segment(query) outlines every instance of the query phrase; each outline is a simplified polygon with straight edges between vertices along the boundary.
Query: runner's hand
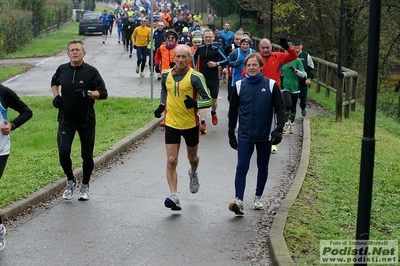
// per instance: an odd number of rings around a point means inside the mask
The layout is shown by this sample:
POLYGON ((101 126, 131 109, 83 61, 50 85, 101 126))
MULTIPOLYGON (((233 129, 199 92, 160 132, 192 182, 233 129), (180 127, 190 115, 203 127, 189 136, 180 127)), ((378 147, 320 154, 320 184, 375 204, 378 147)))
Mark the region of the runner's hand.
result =
POLYGON ((57 95, 53 100, 53 106, 56 108, 60 108, 62 105, 62 97, 59 95, 57 95))

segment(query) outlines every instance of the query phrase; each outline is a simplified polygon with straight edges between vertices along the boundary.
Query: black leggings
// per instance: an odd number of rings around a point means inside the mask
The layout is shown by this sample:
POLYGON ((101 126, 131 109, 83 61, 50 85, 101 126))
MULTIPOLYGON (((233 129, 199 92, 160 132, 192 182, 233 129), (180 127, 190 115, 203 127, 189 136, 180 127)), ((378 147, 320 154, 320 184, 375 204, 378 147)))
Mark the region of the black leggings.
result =
POLYGON ((131 39, 131 35, 128 35, 127 33, 125 41, 127 50, 129 46, 129 50, 130 54, 132 54, 133 46, 132 40, 131 39))
MULTIPOLYGON (((9 155, 2 155, 4 156, 0 156, 0 178, 1 178, 5 168, 7 161, 9 155)), ((1 215, 0 213, 0 224, 2 224, 2 220, 1 215)))
POLYGON ((88 184, 90 180, 90 177, 94 168, 93 152, 94 148, 95 136, 95 127, 85 128, 73 128, 60 124, 59 123, 58 131, 57 140, 59 152, 59 157, 61 166, 63 170, 66 175, 68 180, 73 180, 74 178, 72 166, 72 161, 70 157, 72 144, 76 132, 78 132, 80 138, 81 146, 81 155, 83 162, 82 166, 83 172, 83 177, 82 184, 88 184))
POLYGON ((298 100, 299 93, 293 93, 284 90, 283 92, 282 90, 282 94, 286 109, 286 122, 289 122, 289 112, 290 114, 290 121, 293 125, 295 119, 297 102, 298 100))

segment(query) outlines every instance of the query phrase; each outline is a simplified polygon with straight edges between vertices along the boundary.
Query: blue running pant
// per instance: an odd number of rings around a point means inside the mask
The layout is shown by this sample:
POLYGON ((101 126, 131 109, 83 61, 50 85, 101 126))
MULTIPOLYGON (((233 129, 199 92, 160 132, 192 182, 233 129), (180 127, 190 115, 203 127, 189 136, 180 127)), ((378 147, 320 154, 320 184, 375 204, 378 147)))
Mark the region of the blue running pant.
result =
POLYGON ((258 196, 262 196, 267 181, 268 175, 268 168, 271 151, 271 141, 263 142, 251 143, 238 140, 238 163, 236 168, 235 185, 235 195, 238 199, 243 200, 246 183, 246 176, 249 169, 250 164, 250 160, 252 156, 254 150, 254 146, 256 147, 257 155, 257 165, 258 169, 257 180, 255 195, 258 196))

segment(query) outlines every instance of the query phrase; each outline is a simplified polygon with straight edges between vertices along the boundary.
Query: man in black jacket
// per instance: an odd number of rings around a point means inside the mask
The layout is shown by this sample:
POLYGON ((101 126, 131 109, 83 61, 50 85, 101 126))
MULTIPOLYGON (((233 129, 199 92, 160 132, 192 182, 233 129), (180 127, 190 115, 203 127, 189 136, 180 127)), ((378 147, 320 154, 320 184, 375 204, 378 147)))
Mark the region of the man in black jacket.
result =
POLYGON ((132 56, 133 44, 131 38, 135 28, 135 24, 132 16, 130 16, 127 21, 125 21, 123 25, 123 29, 125 32, 125 41, 127 52, 129 46, 129 58, 133 57, 132 56))
POLYGON ((314 79, 315 73, 314 64, 312 59, 310 55, 306 52, 301 49, 303 49, 303 45, 301 40, 297 40, 293 41, 293 47, 302 63, 307 74, 306 78, 299 78, 299 88, 300 92, 299 96, 300 102, 300 107, 302 111, 302 116, 306 116, 306 104, 307 98, 308 88, 311 84, 313 77, 314 79))
MULTIPOLYGON (((218 67, 227 63, 228 60, 223 51, 219 46, 212 44, 214 39, 214 35, 213 30, 207 28, 204 32, 204 44, 198 46, 193 56, 193 64, 194 68, 203 74, 206 80, 207 86, 210 92, 212 99, 211 113, 212 125, 218 125, 218 119, 216 111, 218 105, 219 83, 218 67)), ((200 111, 201 124, 200 127, 201 134, 206 134, 206 110, 204 109, 200 111)))
POLYGON ((60 163, 63 170, 67 177, 67 185, 62 197, 68 200, 73 198, 77 180, 73 174, 72 163, 70 156, 72 143, 76 132, 79 134, 81 145, 81 155, 83 162, 83 177, 78 200, 89 200, 89 181, 94 167, 93 154, 95 138, 95 128, 96 120, 94 106, 95 100, 107 99, 108 95, 104 82, 100 74, 96 68, 84 62, 83 59, 86 54, 84 43, 79 40, 71 40, 67 46, 70 62, 59 66, 56 71, 51 80, 51 87, 54 98, 53 103, 54 107, 59 109, 58 114, 58 129, 57 138, 60 163))

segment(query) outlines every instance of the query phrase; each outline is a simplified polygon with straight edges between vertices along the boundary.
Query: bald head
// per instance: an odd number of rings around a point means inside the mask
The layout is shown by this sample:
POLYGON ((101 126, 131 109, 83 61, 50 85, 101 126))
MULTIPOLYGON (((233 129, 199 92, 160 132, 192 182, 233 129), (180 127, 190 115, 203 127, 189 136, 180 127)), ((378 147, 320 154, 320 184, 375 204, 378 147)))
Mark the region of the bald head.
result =
POLYGON ((272 45, 269 39, 265 38, 264 38, 260 40, 259 45, 259 51, 262 56, 267 57, 269 56, 272 50, 272 45))

